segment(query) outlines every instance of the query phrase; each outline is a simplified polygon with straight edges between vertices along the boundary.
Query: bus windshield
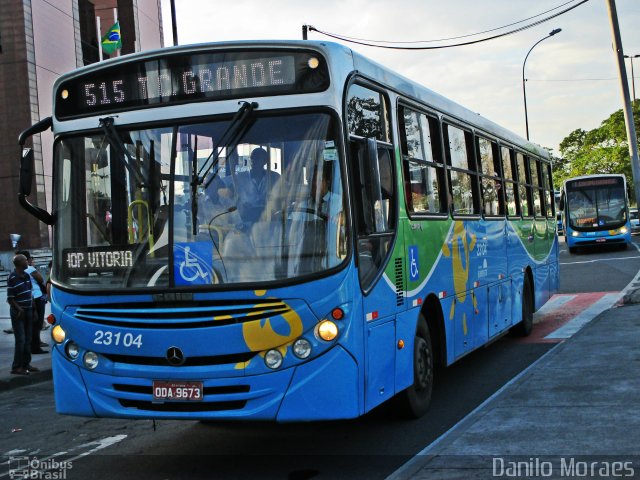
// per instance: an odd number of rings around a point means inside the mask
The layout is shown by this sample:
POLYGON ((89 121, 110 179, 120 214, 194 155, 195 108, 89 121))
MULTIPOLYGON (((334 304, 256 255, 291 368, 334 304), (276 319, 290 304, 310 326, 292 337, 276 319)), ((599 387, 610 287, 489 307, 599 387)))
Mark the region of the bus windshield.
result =
POLYGON ((627 221, 626 198, 623 179, 619 178, 602 178, 576 181, 567 183, 568 214, 570 226, 578 230, 604 230, 617 228, 623 225, 627 221))
POLYGON ((339 131, 333 118, 324 112, 303 114, 248 118, 242 129, 234 124, 235 119, 134 130, 119 129, 63 138, 56 143, 56 187, 55 210, 57 216, 55 250, 57 280, 63 285, 79 289, 228 285, 269 282, 306 276, 336 267, 348 256, 344 193, 337 138, 339 131))

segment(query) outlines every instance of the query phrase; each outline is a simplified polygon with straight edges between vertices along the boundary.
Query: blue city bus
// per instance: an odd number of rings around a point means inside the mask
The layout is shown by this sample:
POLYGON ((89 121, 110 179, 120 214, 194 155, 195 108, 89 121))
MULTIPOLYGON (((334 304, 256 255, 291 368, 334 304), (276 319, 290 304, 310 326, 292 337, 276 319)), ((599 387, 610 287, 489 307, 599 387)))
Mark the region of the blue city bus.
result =
POLYGON ((608 245, 618 245, 625 250, 631 242, 631 230, 627 192, 626 177, 622 174, 603 174, 577 177, 566 180, 563 187, 561 202, 565 234, 565 240, 570 253, 576 253, 578 247, 608 245))
POLYGON ((404 416, 419 417, 429 409, 436 365, 447 366, 510 331, 527 336, 533 327, 533 314, 558 288, 558 246, 549 156, 544 149, 337 43, 304 41, 248 41, 176 47, 119 57, 63 75, 54 86, 53 115, 22 132, 21 205, 53 228, 52 357, 56 409, 59 413, 99 417, 303 421, 359 417, 389 399, 404 416), (28 202, 33 167, 30 137, 51 127, 54 133, 53 208, 50 212, 28 202))

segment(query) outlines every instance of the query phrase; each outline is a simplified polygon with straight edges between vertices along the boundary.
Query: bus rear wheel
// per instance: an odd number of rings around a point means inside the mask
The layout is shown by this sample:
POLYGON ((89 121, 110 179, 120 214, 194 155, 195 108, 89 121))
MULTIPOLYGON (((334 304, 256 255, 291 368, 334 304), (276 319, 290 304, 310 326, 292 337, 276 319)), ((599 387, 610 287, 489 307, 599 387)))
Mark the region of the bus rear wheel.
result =
POLYGON ((396 400, 396 410, 398 414, 405 418, 418 418, 424 415, 427 411, 430 405, 433 387, 434 375, 434 358, 433 351, 429 329, 425 320, 421 317, 418 323, 414 344, 413 360, 414 382, 411 386, 399 394, 396 400))

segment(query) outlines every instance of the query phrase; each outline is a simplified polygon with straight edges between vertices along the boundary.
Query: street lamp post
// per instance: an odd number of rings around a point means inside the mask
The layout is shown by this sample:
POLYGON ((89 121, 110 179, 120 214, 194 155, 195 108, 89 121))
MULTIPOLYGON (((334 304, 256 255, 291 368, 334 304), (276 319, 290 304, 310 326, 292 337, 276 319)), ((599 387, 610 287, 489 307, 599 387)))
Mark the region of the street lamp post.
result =
POLYGON ((635 58, 639 58, 640 54, 636 55, 624 55, 624 58, 628 58, 630 59, 631 67, 631 74, 632 94, 632 100, 634 103, 636 99, 635 88, 635 81, 634 74, 633 59, 635 58))
POLYGON ((170 0, 171 18, 172 22, 173 44, 175 46, 179 45, 178 44, 177 23, 176 16, 175 0, 170 0))
POLYGON ((529 135, 528 116, 527 112, 526 91, 525 67, 527 59, 533 48, 546 39, 562 31, 558 28, 551 31, 548 35, 537 42, 533 45, 526 55, 523 63, 522 72, 523 97, 524 99, 525 124, 526 128, 526 137, 529 141, 529 135))

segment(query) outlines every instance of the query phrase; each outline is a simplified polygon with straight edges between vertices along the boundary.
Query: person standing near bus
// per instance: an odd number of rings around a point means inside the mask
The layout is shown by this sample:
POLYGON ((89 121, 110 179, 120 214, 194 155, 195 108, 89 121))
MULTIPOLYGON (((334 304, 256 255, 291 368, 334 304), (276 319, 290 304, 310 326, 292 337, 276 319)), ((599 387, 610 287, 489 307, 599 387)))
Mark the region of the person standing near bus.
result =
POLYGON ((14 271, 10 273, 7 282, 7 301, 10 305, 10 314, 15 340, 15 347, 11 373, 17 375, 27 375, 32 371, 39 371, 30 365, 31 357, 32 309, 33 302, 32 295, 32 285, 30 276, 25 272, 29 265, 27 259, 24 255, 18 254, 13 259, 14 271))
POLYGON ((31 354, 41 354, 48 353, 48 351, 41 348, 48 345, 41 341, 40 335, 43 325, 47 299, 46 294, 46 288, 44 280, 42 276, 33 264, 34 260, 29 251, 22 250, 17 253, 26 256, 28 262, 28 266, 25 273, 29 274, 32 285, 33 309, 31 345, 31 354))

